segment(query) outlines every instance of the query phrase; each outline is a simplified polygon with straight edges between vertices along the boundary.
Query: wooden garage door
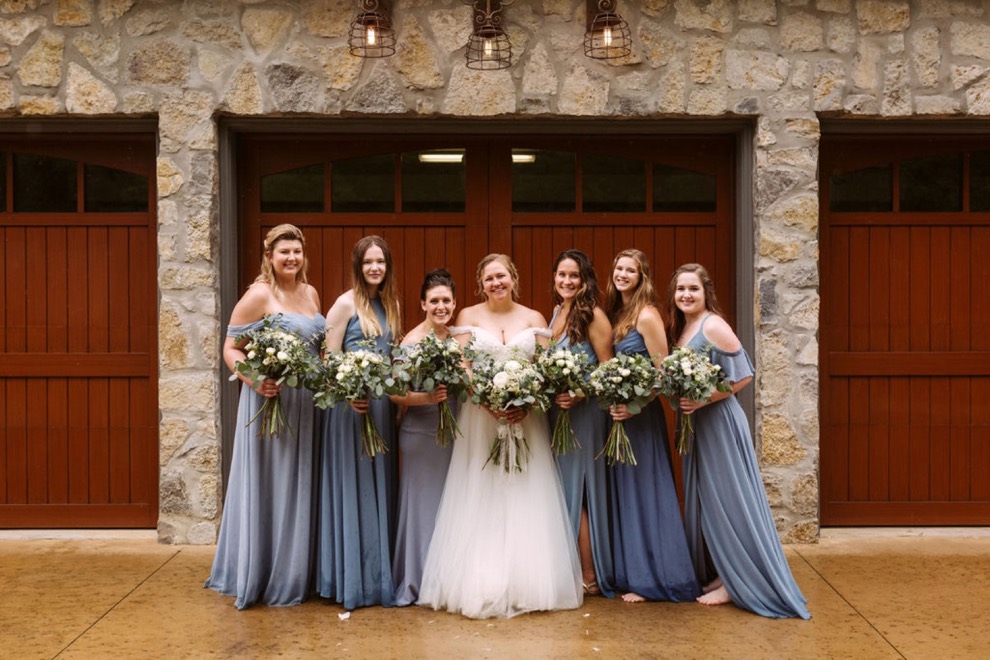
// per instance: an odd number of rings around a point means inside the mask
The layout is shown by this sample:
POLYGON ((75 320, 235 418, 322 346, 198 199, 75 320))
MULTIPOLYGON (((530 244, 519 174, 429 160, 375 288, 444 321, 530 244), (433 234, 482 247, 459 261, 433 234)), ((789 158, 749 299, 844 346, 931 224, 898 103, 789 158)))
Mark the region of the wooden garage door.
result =
POLYGON ((407 329, 420 321, 418 296, 423 274, 434 267, 447 266, 457 281, 460 306, 476 303, 475 267, 484 255, 497 251, 512 255, 521 273, 521 301, 550 317, 553 258, 563 249, 577 247, 591 255, 602 285, 607 285, 614 253, 633 246, 649 255, 661 298, 670 275, 679 264, 697 260, 710 268, 730 317, 734 317, 732 178, 734 163, 734 137, 578 136, 419 136, 415 137, 244 135, 238 141, 241 259, 239 292, 256 276, 264 232, 280 222, 290 222, 304 228, 311 257, 311 280, 320 292, 324 310, 350 285, 350 250, 361 235, 379 233, 391 244, 399 274, 407 329))
POLYGON ((990 523, 990 189, 990 139, 945 137, 926 139, 904 136, 873 139, 834 136, 823 140, 821 180, 822 199, 821 440, 822 522, 826 525, 941 525, 990 523))
POLYGON ((91 135, 81 139, 68 136, 0 139, 0 417, 0 527, 154 527, 157 522, 157 440, 155 150, 154 136, 91 135))

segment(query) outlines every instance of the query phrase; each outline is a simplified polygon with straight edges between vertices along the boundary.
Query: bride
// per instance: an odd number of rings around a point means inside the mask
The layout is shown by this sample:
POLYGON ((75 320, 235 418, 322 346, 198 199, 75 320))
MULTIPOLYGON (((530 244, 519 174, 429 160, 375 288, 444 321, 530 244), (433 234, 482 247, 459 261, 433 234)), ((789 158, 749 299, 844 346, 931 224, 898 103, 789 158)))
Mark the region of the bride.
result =
MULTIPOLYGON (((426 564, 418 604, 459 613, 471 618, 508 617, 530 611, 578 608, 582 602, 581 572, 561 487, 549 444, 547 420, 541 412, 516 409, 496 411, 468 403, 463 408, 458 422, 464 436, 456 440, 426 564), (530 449, 521 472, 512 472, 487 462, 498 423, 521 424, 530 449)), ((478 285, 486 301, 463 310, 455 323, 463 333, 471 332, 474 350, 504 361, 510 357, 532 359, 538 338, 545 343, 546 322, 541 314, 516 302, 518 277, 513 263, 506 255, 494 254, 485 257, 478 266, 478 285)))

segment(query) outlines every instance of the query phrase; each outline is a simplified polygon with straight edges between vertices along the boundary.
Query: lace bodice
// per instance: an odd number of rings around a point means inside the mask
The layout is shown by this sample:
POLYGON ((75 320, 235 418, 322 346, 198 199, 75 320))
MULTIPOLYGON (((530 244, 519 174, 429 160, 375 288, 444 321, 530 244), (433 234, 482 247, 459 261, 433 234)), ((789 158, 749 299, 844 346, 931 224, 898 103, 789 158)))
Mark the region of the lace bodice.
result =
POLYGON ((457 329, 463 332, 472 332, 472 349, 490 356, 500 361, 515 357, 522 357, 526 359, 532 359, 536 350, 536 335, 548 336, 548 330, 536 328, 527 328, 510 337, 504 345, 495 334, 483 328, 471 326, 457 329))

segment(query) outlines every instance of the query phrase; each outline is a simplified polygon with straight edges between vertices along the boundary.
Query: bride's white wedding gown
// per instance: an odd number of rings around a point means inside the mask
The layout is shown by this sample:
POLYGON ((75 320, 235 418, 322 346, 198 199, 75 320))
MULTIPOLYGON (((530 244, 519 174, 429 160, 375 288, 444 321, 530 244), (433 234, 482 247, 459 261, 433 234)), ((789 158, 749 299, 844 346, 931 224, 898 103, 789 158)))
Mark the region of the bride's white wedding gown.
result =
MULTIPOLYGON (((498 423, 485 409, 470 403, 462 406, 458 422, 463 435, 456 439, 424 571, 418 604, 475 618, 508 617, 529 611, 579 608, 583 597, 579 559, 555 463, 551 453, 547 421, 544 413, 532 410, 521 424, 530 450, 522 472, 507 472, 501 467, 486 463, 498 423)), ((482 328, 469 328, 474 336, 473 348, 502 360, 512 357, 533 358, 536 329, 523 330, 504 345, 492 334, 482 328)))

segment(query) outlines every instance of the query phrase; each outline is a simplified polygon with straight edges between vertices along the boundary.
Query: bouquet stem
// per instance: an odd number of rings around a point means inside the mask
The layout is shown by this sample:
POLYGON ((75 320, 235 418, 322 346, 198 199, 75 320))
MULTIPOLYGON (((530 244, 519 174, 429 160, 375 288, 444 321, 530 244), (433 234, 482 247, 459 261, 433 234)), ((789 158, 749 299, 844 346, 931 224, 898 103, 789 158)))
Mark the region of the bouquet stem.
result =
POLYGON ((691 444, 694 434, 693 415, 687 414, 679 413, 679 433, 676 448, 679 454, 683 455, 690 452, 691 448, 691 444))
POLYGON ((506 424, 500 420, 496 436, 492 442, 488 459, 485 464, 491 463, 497 467, 502 467, 506 474, 523 471, 529 450, 528 444, 520 424, 506 424))
MULTIPOLYGON (((248 422, 248 426, 256 421, 260 416, 261 420, 258 434, 260 438, 268 437, 273 438, 278 437, 284 429, 288 426, 283 403, 280 394, 276 394, 276 396, 269 398, 265 398, 258 412, 248 422)), ((290 426, 289 433, 292 435, 290 426)))
POLYGON ((458 436, 462 435, 454 415, 447 401, 443 401, 438 404, 439 408, 439 417, 436 440, 437 447, 446 447, 458 436))
POLYGON ((558 454, 564 454, 570 451, 580 448, 570 420, 569 410, 561 410, 557 417, 554 427, 551 443, 551 449, 558 454))
POLYGON ((373 417, 368 413, 362 413, 362 443, 365 453, 369 458, 373 458, 378 454, 384 454, 388 452, 388 448, 383 438, 377 429, 373 417))
POLYGON ((624 428, 623 422, 614 420, 607 440, 601 452, 596 456, 596 460, 602 456, 605 456, 609 466, 613 466, 617 463, 635 466, 637 463, 631 445, 629 438, 624 428))

